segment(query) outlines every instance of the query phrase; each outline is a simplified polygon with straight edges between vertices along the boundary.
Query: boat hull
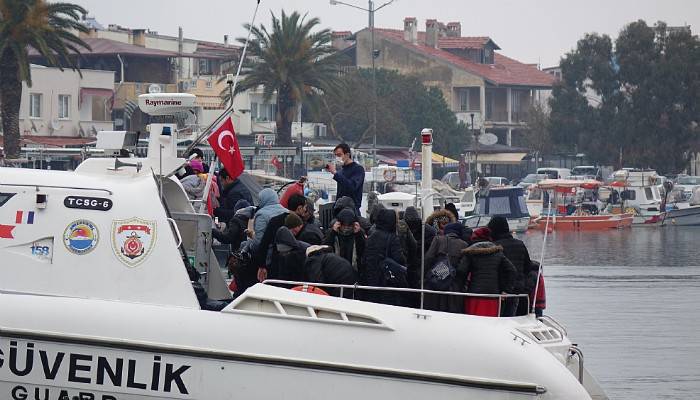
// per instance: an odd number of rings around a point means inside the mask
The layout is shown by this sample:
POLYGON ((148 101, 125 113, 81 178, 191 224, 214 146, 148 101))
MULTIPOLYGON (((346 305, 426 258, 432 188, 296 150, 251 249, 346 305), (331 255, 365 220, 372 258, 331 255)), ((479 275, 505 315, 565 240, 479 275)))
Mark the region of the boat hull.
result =
POLYGON ((541 217, 535 220, 534 228, 540 230, 544 230, 548 223, 549 229, 558 230, 583 231, 605 230, 614 229, 626 228, 631 226, 633 221, 633 214, 617 214, 615 215, 568 216, 545 217, 541 217))
MULTIPOLYGON (((247 302, 252 308, 214 312, 112 302, 27 296, 0 295, 0 310, 4 316, 0 321, 0 397, 12 399, 75 399, 126 400, 152 398, 227 400, 234 398, 255 399, 324 399, 332 392, 334 399, 378 398, 396 400, 421 397, 447 399, 591 399, 589 395, 559 358, 521 331, 542 328, 532 316, 504 319, 447 314, 376 305, 297 292, 256 289, 258 296, 281 293, 277 301, 290 302, 281 306, 291 312, 302 312, 304 302, 317 313, 317 319, 289 314, 278 315, 274 309, 255 311, 251 309, 269 301, 249 298, 247 302), (337 306, 349 314, 367 316, 356 321, 322 319, 322 309, 337 306), (455 332, 443 337, 436 343, 429 333, 436 329, 444 333, 450 325, 455 332), (22 318, 30 308, 36 310, 35 319, 22 318), (484 336, 467 334, 474 331, 483 332, 484 336)), ((561 344, 565 349, 571 343, 563 337, 561 344)))
POLYGON ((666 215, 661 217, 662 221, 662 225, 667 226, 700 226, 700 206, 691 206, 691 207, 668 211, 667 210, 666 215))

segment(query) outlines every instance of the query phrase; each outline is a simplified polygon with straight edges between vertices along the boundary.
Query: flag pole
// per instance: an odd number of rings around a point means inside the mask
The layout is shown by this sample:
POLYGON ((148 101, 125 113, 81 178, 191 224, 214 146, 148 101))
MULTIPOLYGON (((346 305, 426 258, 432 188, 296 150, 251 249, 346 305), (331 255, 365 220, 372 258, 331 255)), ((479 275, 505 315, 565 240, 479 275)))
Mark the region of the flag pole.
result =
POLYGON ((186 149, 185 154, 189 153, 196 146, 208 135, 209 135, 212 128, 217 125, 229 115, 233 112, 233 95, 237 86, 243 61, 245 56, 259 6, 261 0, 257 0, 253 16, 249 27, 247 36, 239 62, 236 74, 232 82, 231 81, 227 82, 230 88, 230 102, 227 108, 205 129, 198 136, 186 149))

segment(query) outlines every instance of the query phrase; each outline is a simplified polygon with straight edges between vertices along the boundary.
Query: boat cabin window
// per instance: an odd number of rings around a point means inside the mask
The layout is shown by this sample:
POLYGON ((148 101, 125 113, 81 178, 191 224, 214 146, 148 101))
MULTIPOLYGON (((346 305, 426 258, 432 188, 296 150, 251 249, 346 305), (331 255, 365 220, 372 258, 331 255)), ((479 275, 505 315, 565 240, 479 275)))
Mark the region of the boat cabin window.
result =
POLYGON ((654 200, 654 196, 651 188, 649 187, 645 187, 644 189, 645 195, 647 200, 654 200))
POLYGON ((505 196, 500 197, 495 197, 489 198, 490 203, 489 206, 489 215, 502 215, 511 214, 510 202, 510 198, 505 196))
POLYGON ((632 190, 623 190, 621 194, 621 198, 624 200, 636 200, 636 192, 632 190))
POLYGON ((528 194, 528 200, 542 200, 542 190, 538 188, 534 188, 536 189, 531 189, 528 194))

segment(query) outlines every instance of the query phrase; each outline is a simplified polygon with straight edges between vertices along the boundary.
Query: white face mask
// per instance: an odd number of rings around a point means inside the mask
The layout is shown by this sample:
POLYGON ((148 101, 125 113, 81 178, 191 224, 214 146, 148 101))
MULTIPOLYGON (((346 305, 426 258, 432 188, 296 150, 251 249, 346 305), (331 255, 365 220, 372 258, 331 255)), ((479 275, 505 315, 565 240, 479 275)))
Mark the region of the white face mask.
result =
POLYGON ((336 163, 343 164, 344 162, 342 157, 336 157, 336 163))

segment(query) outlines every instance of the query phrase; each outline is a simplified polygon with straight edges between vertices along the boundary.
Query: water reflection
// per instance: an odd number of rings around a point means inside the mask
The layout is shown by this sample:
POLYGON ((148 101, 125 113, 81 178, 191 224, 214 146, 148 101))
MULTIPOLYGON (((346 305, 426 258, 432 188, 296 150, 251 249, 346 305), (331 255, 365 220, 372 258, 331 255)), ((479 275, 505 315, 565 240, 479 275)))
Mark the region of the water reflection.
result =
MULTIPOLYGON (((548 237, 545 249, 545 270, 548 306, 547 312, 565 324, 574 340, 583 348, 587 365, 598 378, 612 399, 680 399, 697 398, 700 388, 700 315, 698 303, 700 291, 700 230, 692 227, 670 227, 666 228, 636 228, 618 231, 598 232, 554 232, 548 237)), ((542 232, 530 232, 520 236, 527 244, 533 258, 539 260, 543 238, 542 232)))

